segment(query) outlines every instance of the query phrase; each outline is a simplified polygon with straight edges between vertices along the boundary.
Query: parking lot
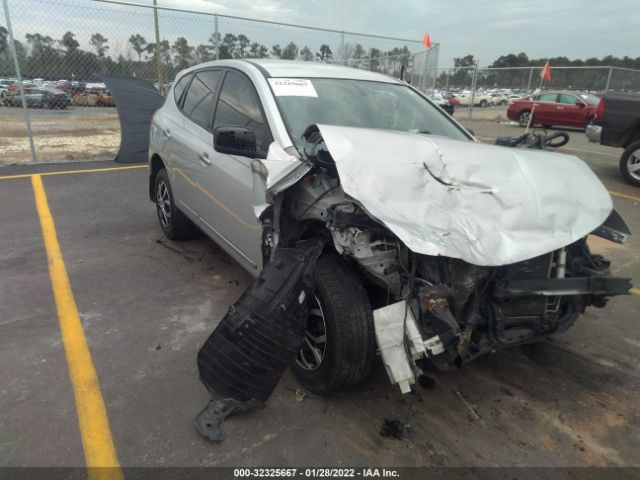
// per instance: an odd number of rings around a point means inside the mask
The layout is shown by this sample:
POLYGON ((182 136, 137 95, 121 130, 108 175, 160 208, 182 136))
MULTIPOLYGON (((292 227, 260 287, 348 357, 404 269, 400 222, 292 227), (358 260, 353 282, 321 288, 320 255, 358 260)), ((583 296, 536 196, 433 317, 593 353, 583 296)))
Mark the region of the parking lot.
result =
MULTIPOLYGON (((233 417, 223 424, 228 437, 221 445, 203 440, 193 427, 193 418, 205 405, 209 396, 197 377, 196 352, 228 308, 248 286, 252 278, 203 235, 187 242, 173 243, 162 237, 153 205, 148 199, 146 166, 125 167, 111 162, 83 162, 36 166, 13 166, 0 169, 1 226, 0 233, 0 337, 4 348, 0 349, 0 463, 4 466, 85 466, 83 443, 94 434, 105 440, 95 453, 97 459, 110 459, 110 442, 121 466, 284 466, 288 465, 501 466, 640 466, 640 328, 640 298, 637 294, 614 298, 605 310, 591 309, 568 332, 543 343, 488 355, 455 372, 432 374, 433 385, 419 389, 415 397, 401 395, 398 388, 389 384, 381 363, 359 389, 324 398, 296 395, 297 383, 288 371, 265 408, 233 417), (384 419, 409 420, 411 435, 398 441, 379 434, 384 419), (106 430, 93 431, 85 424, 107 417, 106 430), (51 260, 57 244, 64 263, 51 260), (98 383, 92 382, 90 366, 94 367, 98 383), (71 288, 65 291, 65 271, 71 288)), ((582 157, 605 183, 619 212, 634 232, 640 232, 640 191, 624 183, 616 169, 620 150, 589 144, 581 131, 569 131, 572 141, 561 151, 582 157)), ((634 236, 623 246, 592 238, 591 247, 611 259, 615 275, 630 277, 640 286, 640 236, 634 236)), ((517 127, 486 120, 467 123, 482 141, 520 132, 517 127)))

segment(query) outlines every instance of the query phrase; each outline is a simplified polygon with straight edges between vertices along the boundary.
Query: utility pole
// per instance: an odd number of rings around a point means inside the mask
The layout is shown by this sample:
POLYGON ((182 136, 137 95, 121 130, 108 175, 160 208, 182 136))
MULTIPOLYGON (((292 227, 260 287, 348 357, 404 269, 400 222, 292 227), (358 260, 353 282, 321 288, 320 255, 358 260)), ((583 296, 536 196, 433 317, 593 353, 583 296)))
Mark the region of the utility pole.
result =
POLYGON ((18 82, 18 87, 21 99, 23 109, 25 126, 27 131, 30 147, 32 159, 32 163, 36 164, 36 154, 32 131, 28 109, 27 108, 24 87, 18 58, 17 54, 8 4, 8 0, 3 0, 5 16, 9 38, 10 47, 13 58, 16 75, 18 82))
POLYGON ((163 77, 162 72, 162 66, 160 56, 160 40, 159 27, 157 7, 157 0, 153 0, 154 10, 153 8, 154 14, 155 38, 156 38, 155 46, 156 58, 157 73, 158 79, 158 88, 161 93, 164 93, 163 77))

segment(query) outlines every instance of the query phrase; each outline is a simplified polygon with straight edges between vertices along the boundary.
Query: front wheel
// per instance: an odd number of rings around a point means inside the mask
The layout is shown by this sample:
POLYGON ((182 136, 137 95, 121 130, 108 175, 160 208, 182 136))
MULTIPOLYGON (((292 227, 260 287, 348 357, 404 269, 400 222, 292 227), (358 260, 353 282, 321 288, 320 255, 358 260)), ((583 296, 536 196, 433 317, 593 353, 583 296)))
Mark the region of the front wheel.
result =
POLYGON ((619 167, 622 175, 625 180, 632 185, 640 187, 640 140, 635 142, 634 142, 625 149, 620 159, 619 167))
POLYGON ((326 254, 319 258, 314 274, 315 289, 305 333, 304 343, 299 351, 292 369, 301 384, 310 391, 322 394, 332 393, 341 389, 354 386, 365 380, 370 371, 376 355, 376 346, 372 310, 364 287, 359 277, 337 254, 326 254))
POLYGON ((487 107, 488 103, 486 100, 482 100, 479 102, 479 106, 483 108, 487 107))
POLYGON ((157 173, 155 181, 155 201, 157 213, 161 228, 166 237, 172 240, 180 240, 188 238, 191 234, 193 230, 193 225, 189 219, 176 207, 167 171, 163 168, 157 173))

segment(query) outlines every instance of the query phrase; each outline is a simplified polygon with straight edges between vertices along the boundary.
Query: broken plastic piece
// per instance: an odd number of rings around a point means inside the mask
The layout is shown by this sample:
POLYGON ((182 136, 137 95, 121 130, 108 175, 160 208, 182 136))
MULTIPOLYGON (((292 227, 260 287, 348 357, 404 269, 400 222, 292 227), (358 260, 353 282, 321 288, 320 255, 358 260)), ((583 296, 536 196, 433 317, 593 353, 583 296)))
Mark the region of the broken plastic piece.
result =
POLYGON ((412 349, 417 352, 416 344, 421 344, 424 353, 424 347, 411 309, 407 308, 405 301, 401 301, 373 311, 376 338, 385 367, 391 383, 397 383, 404 394, 411 391, 411 385, 415 383, 415 377, 406 352, 404 343, 405 333, 405 322, 412 349))
POLYGON ((199 433, 205 438, 213 442, 221 442, 227 437, 220 428, 220 424, 229 416, 252 408, 260 408, 264 407, 264 403, 256 401, 242 402, 231 399, 212 399, 208 404, 197 416, 195 420, 195 426, 199 433))
POLYGON ((198 353, 198 366, 201 380, 209 391, 213 399, 209 406, 199 414, 196 423, 199 432, 213 441, 222 441, 218 426, 229 414, 251 408, 264 402, 269 398, 285 370, 293 360, 304 339, 304 329, 309 311, 306 291, 312 291, 312 274, 323 245, 323 241, 309 241, 300 243, 297 248, 282 248, 277 250, 271 260, 244 294, 229 310, 198 353))

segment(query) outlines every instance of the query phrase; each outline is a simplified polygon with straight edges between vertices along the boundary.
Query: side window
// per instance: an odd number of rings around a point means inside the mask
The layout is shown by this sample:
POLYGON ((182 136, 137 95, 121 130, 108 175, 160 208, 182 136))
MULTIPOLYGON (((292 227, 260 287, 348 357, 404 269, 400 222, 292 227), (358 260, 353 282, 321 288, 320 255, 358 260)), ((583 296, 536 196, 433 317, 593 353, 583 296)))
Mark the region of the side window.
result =
POLYGON ((213 112, 214 103, 221 75, 221 71, 204 71, 196 73, 194 78, 187 90, 183 105, 183 111, 188 116, 196 123, 206 129, 210 129, 213 112))
POLYGON ((261 109, 259 97, 250 81, 239 73, 228 72, 225 78, 217 105, 214 123, 214 129, 223 126, 239 126, 248 128, 254 133, 256 140, 256 152, 258 156, 265 156, 272 138, 261 109))
POLYGON ((566 94, 565 95, 564 93, 559 95, 559 103, 572 105, 576 105, 579 101, 578 100, 574 95, 566 94))
POLYGON ((555 93, 546 93, 548 94, 543 94, 539 96, 538 101, 541 102, 556 102, 557 100, 557 94, 555 93))
POLYGON ((174 97, 176 104, 179 104, 181 98, 183 93, 189 82, 193 74, 187 74, 180 79, 176 84, 174 88, 174 97))

